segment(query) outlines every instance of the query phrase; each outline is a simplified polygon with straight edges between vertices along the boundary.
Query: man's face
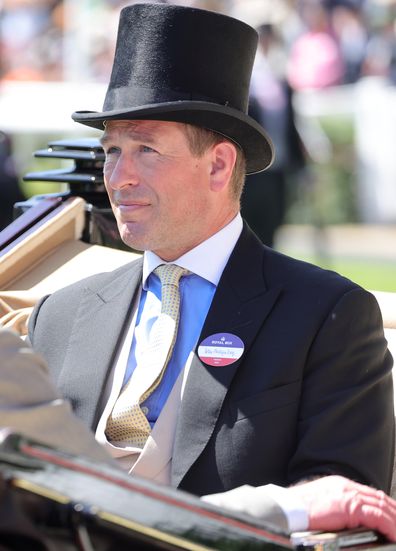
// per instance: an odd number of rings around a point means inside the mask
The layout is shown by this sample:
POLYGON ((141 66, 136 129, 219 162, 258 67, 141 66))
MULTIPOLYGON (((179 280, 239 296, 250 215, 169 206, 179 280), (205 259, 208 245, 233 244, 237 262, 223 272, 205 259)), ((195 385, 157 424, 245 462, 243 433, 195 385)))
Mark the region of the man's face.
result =
POLYGON ((213 171, 213 152, 211 148, 201 157, 195 157, 190 151, 182 124, 162 121, 108 121, 102 140, 102 144, 106 153, 104 172, 105 184, 123 241, 132 248, 139 250, 151 250, 165 260, 173 260, 198 244, 222 227, 218 212, 222 212, 223 208, 219 202, 219 193, 212 192, 211 175, 213 171))

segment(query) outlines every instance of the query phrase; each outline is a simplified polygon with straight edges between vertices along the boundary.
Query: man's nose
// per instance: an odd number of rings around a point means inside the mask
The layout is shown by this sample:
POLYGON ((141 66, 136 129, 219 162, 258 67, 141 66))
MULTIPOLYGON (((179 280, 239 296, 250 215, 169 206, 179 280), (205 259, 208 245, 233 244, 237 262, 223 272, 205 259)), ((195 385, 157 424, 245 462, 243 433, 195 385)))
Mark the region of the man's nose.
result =
POLYGON ((107 169, 105 166, 104 175, 108 186, 115 190, 130 185, 137 185, 138 181, 139 181, 135 164, 132 158, 124 154, 120 154, 115 163, 107 169))

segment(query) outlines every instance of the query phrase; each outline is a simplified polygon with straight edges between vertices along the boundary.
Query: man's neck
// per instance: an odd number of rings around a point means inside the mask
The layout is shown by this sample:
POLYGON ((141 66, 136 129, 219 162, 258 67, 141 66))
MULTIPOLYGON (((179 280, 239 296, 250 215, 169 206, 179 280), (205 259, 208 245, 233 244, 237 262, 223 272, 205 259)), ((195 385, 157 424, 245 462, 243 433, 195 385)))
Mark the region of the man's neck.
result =
MULTIPOLYGON (((217 285, 218 281, 232 251, 242 231, 243 226, 243 222, 239 212, 226 226, 192 249, 172 261, 198 275, 217 285)), ((146 279, 156 266, 164 262, 163 259, 151 251, 145 251, 144 256, 143 279, 143 286, 145 286, 146 279)))

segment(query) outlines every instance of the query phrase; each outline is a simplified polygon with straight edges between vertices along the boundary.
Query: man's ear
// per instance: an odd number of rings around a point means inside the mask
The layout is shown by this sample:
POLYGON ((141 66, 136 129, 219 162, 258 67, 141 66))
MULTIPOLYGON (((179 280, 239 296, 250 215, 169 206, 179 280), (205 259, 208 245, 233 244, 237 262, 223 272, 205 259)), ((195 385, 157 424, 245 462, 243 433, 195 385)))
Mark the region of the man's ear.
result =
POLYGON ((220 191, 227 187, 230 181, 237 155, 236 148, 231 142, 226 141, 213 145, 212 154, 212 160, 210 178, 210 184, 212 191, 220 191))

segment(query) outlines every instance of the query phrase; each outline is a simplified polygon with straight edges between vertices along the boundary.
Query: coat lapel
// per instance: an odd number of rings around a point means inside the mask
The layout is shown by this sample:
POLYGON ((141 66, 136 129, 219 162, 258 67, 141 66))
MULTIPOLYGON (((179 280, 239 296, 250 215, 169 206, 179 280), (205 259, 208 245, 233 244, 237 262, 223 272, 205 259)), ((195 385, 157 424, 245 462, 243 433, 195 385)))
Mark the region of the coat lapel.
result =
POLYGON ((191 367, 184 392, 176 434, 172 466, 172 485, 178 486, 189 469, 203 451, 214 430, 223 402, 236 371, 243 361, 253 341, 281 292, 281 286, 267 289, 263 276, 264 248, 251 231, 245 226, 220 280, 197 345, 209 336, 218 333, 230 333, 238 336, 244 344, 244 352, 240 359, 232 364, 221 367, 208 366, 200 360, 196 352, 191 367))
POLYGON ((81 301, 71 334, 68 349, 58 383, 59 388, 64 396, 73 396, 73 408, 77 415, 92 427, 96 422, 98 413, 97 407, 109 370, 112 365, 130 315, 135 294, 139 287, 141 281, 142 267, 142 260, 138 259, 116 277, 112 275, 110 280, 100 288, 96 289, 92 286, 86 288, 84 297, 81 301))

